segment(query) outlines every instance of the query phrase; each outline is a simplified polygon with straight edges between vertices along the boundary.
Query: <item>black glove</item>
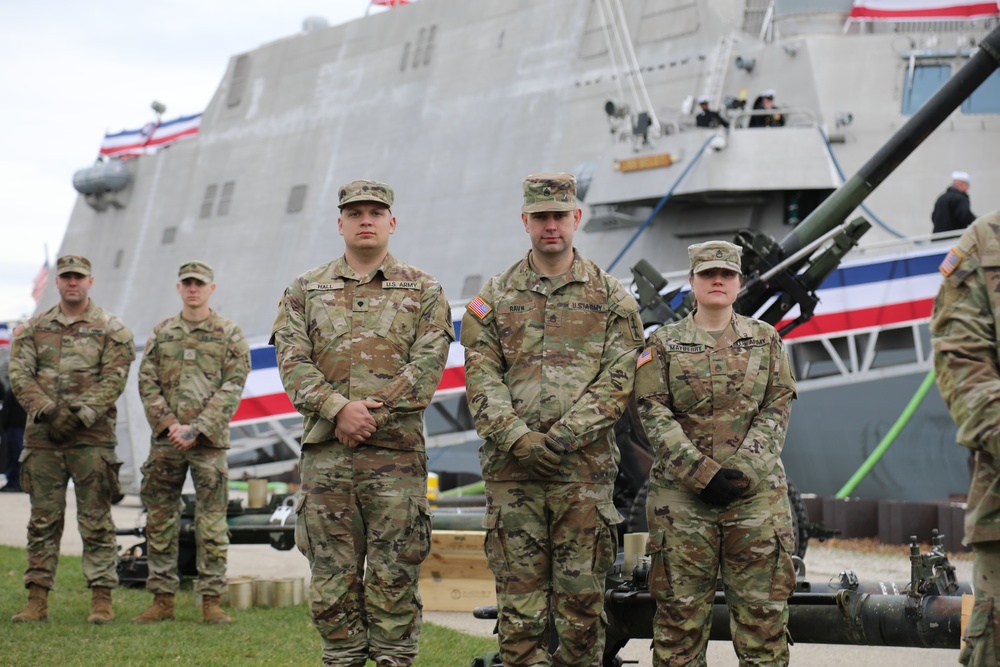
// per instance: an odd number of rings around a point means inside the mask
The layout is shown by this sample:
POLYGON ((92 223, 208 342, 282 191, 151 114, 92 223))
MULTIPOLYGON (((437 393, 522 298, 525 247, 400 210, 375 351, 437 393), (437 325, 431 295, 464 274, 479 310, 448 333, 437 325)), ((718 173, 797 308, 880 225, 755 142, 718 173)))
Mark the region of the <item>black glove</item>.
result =
POLYGON ((55 415, 52 419, 48 429, 49 438, 53 443, 60 444, 66 442, 72 435, 76 431, 82 428, 83 424, 81 420, 69 406, 65 405, 59 405, 55 415))
POLYGON ((525 470, 534 476, 546 478, 550 477, 558 471, 562 457, 550 448, 555 446, 554 441, 549 441, 544 434, 536 432, 529 432, 518 439, 514 444, 511 451, 525 470))
POLYGON ((707 503, 717 506, 726 506, 741 496, 745 484, 734 484, 734 482, 744 480, 745 476, 739 470, 723 468, 712 478, 708 484, 698 495, 707 503))

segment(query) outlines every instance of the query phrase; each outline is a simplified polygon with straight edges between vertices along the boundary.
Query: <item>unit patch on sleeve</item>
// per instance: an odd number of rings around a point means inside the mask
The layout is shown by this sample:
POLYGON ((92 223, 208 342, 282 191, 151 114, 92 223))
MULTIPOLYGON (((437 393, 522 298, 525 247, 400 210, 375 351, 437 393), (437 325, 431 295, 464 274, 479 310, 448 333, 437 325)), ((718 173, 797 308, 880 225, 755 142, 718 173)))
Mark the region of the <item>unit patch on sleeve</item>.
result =
POLYGON ((467 305, 467 309, 475 315, 482 321, 492 310, 492 307, 480 297, 478 296, 467 305))
POLYGON ((952 248, 947 254, 939 267, 939 271, 946 277, 949 276, 957 269, 964 257, 956 248, 952 248))

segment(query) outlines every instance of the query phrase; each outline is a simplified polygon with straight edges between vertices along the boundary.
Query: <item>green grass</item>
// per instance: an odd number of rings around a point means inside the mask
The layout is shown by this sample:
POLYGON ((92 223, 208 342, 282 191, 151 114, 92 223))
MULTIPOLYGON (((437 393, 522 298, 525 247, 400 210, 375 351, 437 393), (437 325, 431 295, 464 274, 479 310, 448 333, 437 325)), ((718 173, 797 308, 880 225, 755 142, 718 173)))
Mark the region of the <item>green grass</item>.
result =
MULTIPOLYGON (((49 596, 49 622, 43 623, 12 624, 9 620, 27 600, 22 578, 26 563, 25 550, 0 545, 0 664, 12 667, 99 665, 312 665, 320 663, 320 639, 312 625, 305 605, 279 609, 251 609, 234 612, 234 624, 227 626, 208 626, 200 623, 200 609, 195 607, 193 593, 188 582, 176 598, 177 621, 143 626, 132 625, 129 620, 148 606, 152 596, 144 590, 119 589, 114 592, 115 622, 101 627, 86 623, 91 595, 83 579, 80 557, 60 556, 56 588, 49 596)), ((496 648, 496 639, 469 636, 425 621, 420 642, 420 655, 414 666, 427 667, 466 667, 480 654, 496 648)))

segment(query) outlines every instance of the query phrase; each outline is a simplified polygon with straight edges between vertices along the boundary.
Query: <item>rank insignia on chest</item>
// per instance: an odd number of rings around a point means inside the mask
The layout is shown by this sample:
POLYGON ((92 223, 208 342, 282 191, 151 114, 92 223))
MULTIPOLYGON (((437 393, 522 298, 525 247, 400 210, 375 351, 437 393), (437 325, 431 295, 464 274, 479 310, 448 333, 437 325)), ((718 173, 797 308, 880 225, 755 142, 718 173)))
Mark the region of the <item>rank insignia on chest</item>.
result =
POLYGON ((956 248, 951 248, 940 265, 939 270, 945 277, 949 276, 957 269, 964 257, 956 248))
POLYGON ((480 297, 478 296, 467 305, 467 309, 475 315, 481 320, 485 318, 492 310, 492 307, 480 297))
POLYGON ((652 348, 647 347, 638 355, 637 360, 636 369, 641 368, 645 364, 652 360, 652 348))
POLYGON ((184 360, 188 361, 192 361, 196 359, 196 351, 193 349, 185 349, 183 355, 184 360))

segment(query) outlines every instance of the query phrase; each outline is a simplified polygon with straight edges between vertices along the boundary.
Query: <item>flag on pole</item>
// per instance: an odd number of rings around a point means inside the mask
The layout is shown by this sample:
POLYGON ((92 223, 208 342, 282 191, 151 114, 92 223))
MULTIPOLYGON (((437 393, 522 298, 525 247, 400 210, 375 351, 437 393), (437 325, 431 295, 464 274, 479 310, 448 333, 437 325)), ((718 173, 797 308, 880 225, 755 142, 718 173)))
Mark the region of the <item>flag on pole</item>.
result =
POLYGON ((32 292, 32 296, 36 304, 41 300, 48 282, 49 274, 49 264, 47 258, 34 278, 32 292))

